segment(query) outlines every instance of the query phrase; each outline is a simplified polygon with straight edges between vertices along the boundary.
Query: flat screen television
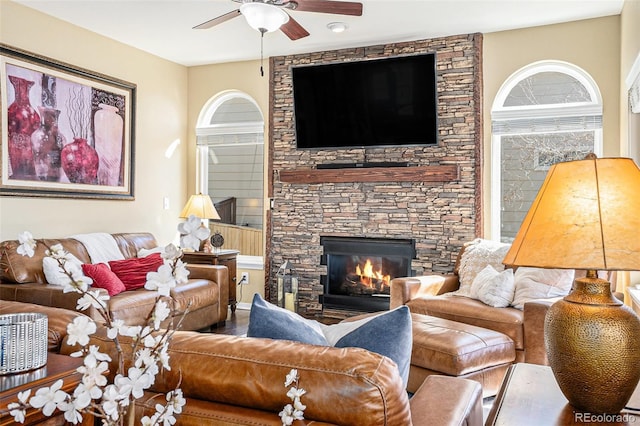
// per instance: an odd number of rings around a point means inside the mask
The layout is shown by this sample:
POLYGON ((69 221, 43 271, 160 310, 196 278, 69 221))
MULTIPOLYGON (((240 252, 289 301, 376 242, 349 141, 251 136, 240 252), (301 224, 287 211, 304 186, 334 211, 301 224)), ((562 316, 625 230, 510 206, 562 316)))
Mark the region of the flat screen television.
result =
POLYGON ((292 70, 296 140, 297 148, 308 149, 397 146, 412 145, 437 145, 437 103, 436 58, 435 53, 317 65, 295 66, 292 70))

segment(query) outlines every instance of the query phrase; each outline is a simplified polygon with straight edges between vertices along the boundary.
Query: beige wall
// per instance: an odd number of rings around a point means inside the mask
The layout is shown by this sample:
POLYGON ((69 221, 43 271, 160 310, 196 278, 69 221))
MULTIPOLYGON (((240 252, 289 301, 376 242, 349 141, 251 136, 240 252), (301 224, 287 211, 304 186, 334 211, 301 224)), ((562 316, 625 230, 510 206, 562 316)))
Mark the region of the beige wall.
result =
POLYGON ((569 62, 583 69, 592 76, 599 87, 603 100, 603 122, 604 156, 620 156, 620 108, 619 95, 621 82, 620 77, 620 15, 601 18, 502 32, 488 33, 484 35, 483 65, 484 87, 484 144, 483 195, 484 231, 485 236, 491 235, 490 222, 491 149, 491 108, 497 92, 506 79, 521 68, 536 61, 547 60, 557 60, 569 62))
POLYGON ((268 61, 264 60, 264 78, 260 74, 260 61, 250 61, 190 67, 188 71, 189 88, 188 93, 188 162, 187 176, 189 191, 195 191, 196 187, 196 138, 195 131, 199 115, 210 100, 225 91, 232 90, 237 90, 245 93, 253 98, 260 108, 265 121, 265 146, 268 139, 269 81, 268 61))
POLYGON ((135 201, 89 200, 12 197, 0 197, 0 240, 15 239, 20 231, 29 230, 37 237, 53 237, 88 232, 108 232, 151 231, 163 245, 175 239, 179 213, 187 198, 187 185, 185 172, 187 157, 187 68, 140 51, 37 12, 13 2, 0 0, 0 39, 3 43, 80 67, 137 84, 135 147, 135 201), (165 149, 176 139, 182 142, 171 158, 165 158, 165 149), (163 210, 163 197, 169 197, 170 206, 169 210, 163 210))
MULTIPOLYGON (((637 129, 633 134, 628 134, 629 120, 628 88, 624 82, 629 78, 633 65, 637 63, 640 59, 640 1, 634 0, 626 0, 621 15, 621 75, 620 105, 621 155, 628 155, 628 149, 629 143, 636 147, 636 152, 640 151, 640 133, 637 129), (634 138, 629 140, 630 136, 634 138)), ((640 272, 631 272, 630 283, 640 285, 640 272)), ((636 123, 640 120, 637 116, 634 119, 636 123)))

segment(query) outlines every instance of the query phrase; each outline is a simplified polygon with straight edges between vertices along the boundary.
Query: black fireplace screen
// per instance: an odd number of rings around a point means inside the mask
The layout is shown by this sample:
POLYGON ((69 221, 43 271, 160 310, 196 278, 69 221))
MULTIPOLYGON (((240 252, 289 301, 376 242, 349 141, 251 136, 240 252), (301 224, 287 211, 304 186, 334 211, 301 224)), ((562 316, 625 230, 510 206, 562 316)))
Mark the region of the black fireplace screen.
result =
POLYGON ((411 259, 415 257, 415 245, 413 240, 384 239, 374 238, 321 237, 321 244, 324 250, 324 254, 321 263, 327 265, 327 275, 320 278, 325 288, 322 299, 323 307, 328 307, 373 311, 389 308, 390 282, 393 278, 411 275, 411 259))

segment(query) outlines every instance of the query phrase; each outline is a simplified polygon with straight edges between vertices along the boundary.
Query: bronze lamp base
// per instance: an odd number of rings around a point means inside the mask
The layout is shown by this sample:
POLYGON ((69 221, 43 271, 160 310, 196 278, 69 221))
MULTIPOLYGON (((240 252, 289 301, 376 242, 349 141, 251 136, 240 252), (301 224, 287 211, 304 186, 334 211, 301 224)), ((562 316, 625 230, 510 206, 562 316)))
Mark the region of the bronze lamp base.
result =
POLYGON ((572 291, 563 299, 552 305, 545 318, 545 344, 550 365, 561 390, 571 405, 582 411, 593 413, 618 413, 626 406, 640 379, 640 320, 636 314, 613 296, 608 281, 596 278, 595 271, 590 271, 587 277, 575 280, 572 291))

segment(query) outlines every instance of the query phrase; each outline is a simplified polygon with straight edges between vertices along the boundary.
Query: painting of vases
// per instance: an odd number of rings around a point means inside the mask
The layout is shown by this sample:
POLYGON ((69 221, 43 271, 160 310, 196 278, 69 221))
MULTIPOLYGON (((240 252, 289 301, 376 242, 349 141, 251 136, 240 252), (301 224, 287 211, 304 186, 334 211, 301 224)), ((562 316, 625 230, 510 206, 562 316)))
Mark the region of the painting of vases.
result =
POLYGON ((86 70, 76 75, 66 66, 58 70, 56 62, 34 57, 35 62, 42 61, 50 70, 10 56, 11 50, 0 45, 0 57, 9 53, 2 65, 2 76, 6 89, 2 95, 3 114, 7 117, 8 128, 3 130, 3 139, 8 142, 2 146, 2 181, 0 185, 0 194, 38 195, 92 197, 101 196, 123 199, 133 199, 133 189, 131 185, 133 141, 132 117, 135 86, 115 79, 111 85, 86 79, 86 70))

